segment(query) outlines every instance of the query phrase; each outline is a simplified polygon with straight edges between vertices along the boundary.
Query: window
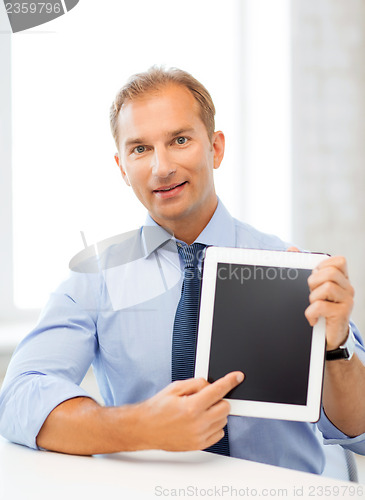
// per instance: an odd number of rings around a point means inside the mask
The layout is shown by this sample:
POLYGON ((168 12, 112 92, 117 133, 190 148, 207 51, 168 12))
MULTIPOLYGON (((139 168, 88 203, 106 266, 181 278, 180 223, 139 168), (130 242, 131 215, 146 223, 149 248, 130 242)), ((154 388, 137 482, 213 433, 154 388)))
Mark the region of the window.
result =
POLYGON ((138 227, 144 221, 145 211, 122 180, 113 158, 115 149, 109 129, 108 110, 115 93, 128 76, 156 64, 180 67, 189 71, 206 85, 217 107, 217 128, 225 132, 227 140, 226 159, 216 174, 217 193, 233 214, 265 231, 275 232, 285 239, 289 237, 289 186, 288 182, 289 162, 289 111, 288 0, 275 1, 275 9, 269 0, 232 0, 223 4, 217 0, 188 0, 181 4, 160 0, 123 3, 111 0, 106 5, 94 0, 80 3, 68 14, 40 27, 12 36, 12 128, 14 299, 18 310, 41 307, 49 294, 66 275, 69 259, 83 247, 80 231, 84 232, 88 243, 138 227), (275 202, 276 196, 285 201, 282 206, 275 202), (262 184, 263 175, 270 179, 262 184))

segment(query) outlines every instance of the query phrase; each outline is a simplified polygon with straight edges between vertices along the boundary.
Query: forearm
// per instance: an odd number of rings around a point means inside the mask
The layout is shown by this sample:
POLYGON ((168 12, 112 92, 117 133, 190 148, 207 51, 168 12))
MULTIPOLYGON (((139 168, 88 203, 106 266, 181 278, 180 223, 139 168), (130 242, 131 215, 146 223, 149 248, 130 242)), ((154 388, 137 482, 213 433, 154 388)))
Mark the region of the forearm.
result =
POLYGON ((330 361, 326 362, 324 381, 323 403, 324 411, 331 422, 340 430, 345 434, 352 437, 365 433, 365 367, 355 354, 350 361, 342 360, 330 361))
POLYGON ((37 436, 37 446, 50 450, 73 454, 86 455, 148 449, 162 449, 172 451, 202 450, 222 439, 230 408, 228 402, 221 399, 242 381, 244 375, 240 372, 232 372, 211 384, 201 378, 174 382, 152 397, 140 403, 115 407, 103 407, 88 397, 78 397, 67 400, 60 404, 49 414, 37 436))
POLYGON ((122 407, 103 407, 90 398, 78 397, 66 401, 57 406, 49 415, 45 421, 37 437, 37 445, 47 450, 79 455, 87 455, 118 452, 123 451, 131 451, 150 448, 148 444, 139 432, 141 411, 140 405, 126 405, 122 407))

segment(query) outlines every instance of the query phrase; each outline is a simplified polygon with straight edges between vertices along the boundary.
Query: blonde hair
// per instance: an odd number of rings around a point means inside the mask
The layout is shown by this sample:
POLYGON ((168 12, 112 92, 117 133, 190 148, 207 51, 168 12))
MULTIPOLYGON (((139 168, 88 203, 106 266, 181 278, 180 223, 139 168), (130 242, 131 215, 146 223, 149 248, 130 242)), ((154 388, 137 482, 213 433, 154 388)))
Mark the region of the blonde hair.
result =
POLYGON ((129 80, 118 92, 110 108, 110 121, 111 131, 117 146, 119 141, 118 132, 118 116, 122 106, 127 100, 131 101, 144 94, 159 90, 165 86, 172 84, 180 85, 188 89, 199 104, 200 117, 206 127, 209 139, 212 140, 213 135, 215 128, 215 108, 211 96, 205 87, 189 73, 180 69, 176 68, 165 69, 161 67, 152 66, 148 71, 133 75, 129 80))

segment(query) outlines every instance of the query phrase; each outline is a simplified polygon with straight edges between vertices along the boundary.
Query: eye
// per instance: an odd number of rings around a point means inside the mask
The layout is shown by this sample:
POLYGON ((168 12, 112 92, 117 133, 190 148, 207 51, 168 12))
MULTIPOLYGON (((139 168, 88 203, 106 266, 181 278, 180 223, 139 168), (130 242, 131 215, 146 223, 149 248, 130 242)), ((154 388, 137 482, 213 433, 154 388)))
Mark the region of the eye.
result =
POLYGON ((182 136, 175 139, 175 140, 177 144, 182 145, 184 144, 189 140, 185 137, 182 136))
POLYGON ((144 153, 146 149, 145 146, 139 145, 140 146, 136 146, 133 150, 133 153, 140 154, 144 153))

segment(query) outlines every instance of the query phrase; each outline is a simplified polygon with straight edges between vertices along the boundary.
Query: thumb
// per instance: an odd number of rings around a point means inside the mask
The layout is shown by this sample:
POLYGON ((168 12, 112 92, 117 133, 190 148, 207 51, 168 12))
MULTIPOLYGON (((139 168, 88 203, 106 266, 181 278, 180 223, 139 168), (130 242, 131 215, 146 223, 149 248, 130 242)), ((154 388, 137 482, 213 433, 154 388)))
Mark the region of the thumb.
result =
POLYGON ((293 252, 300 252, 300 251, 297 247, 293 246, 289 247, 286 251, 293 252))

